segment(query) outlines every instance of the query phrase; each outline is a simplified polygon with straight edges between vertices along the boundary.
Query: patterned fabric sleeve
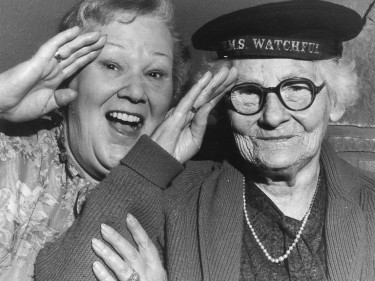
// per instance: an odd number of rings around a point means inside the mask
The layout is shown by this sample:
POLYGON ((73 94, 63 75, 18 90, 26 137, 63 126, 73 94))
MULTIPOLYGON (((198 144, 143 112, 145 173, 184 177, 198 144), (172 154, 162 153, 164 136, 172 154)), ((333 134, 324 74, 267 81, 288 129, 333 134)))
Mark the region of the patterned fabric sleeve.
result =
POLYGON ((59 120, 53 119, 49 120, 36 120, 32 122, 20 123, 15 124, 0 122, 0 281, 33 281, 34 269, 34 264, 38 251, 44 246, 45 242, 54 240, 62 234, 72 223, 74 219, 73 208, 75 204, 78 191, 87 190, 96 185, 81 177, 78 173, 73 175, 68 171, 71 165, 67 165, 66 159, 62 161, 60 146, 63 130, 59 120))
MULTIPOLYGON (((42 248, 46 240, 51 240, 66 228, 72 208, 69 200, 61 199, 62 185, 61 180, 64 174, 64 167, 58 160, 58 149, 55 136, 55 131, 41 130, 33 134, 22 136, 9 136, 0 131, 0 244, 0 280, 26 281, 31 279, 34 264, 37 252, 42 248)), ((15 128, 20 127, 14 124, 15 128)))

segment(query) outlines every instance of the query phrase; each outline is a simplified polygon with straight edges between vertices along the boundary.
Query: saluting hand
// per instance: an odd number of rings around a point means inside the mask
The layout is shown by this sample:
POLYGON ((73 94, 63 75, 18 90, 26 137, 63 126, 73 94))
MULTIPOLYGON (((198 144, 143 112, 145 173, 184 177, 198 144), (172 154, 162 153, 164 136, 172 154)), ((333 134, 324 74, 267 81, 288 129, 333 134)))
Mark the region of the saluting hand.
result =
POLYGON ((234 68, 230 69, 223 67, 213 78, 211 73, 207 72, 192 88, 181 100, 177 106, 169 111, 164 121, 152 135, 151 138, 179 161, 184 163, 196 154, 200 148, 206 128, 210 112, 227 91, 232 87, 237 77, 237 70, 234 68))
POLYGON ((35 55, 30 59, 16 66, 5 72, 0 74, 0 119, 18 122, 35 119, 52 110, 65 105, 74 100, 78 94, 70 89, 57 89, 62 82, 81 68, 93 60, 98 56, 106 41, 106 37, 101 36, 99 32, 93 32, 80 34, 80 27, 74 27, 58 34, 42 45, 35 55))

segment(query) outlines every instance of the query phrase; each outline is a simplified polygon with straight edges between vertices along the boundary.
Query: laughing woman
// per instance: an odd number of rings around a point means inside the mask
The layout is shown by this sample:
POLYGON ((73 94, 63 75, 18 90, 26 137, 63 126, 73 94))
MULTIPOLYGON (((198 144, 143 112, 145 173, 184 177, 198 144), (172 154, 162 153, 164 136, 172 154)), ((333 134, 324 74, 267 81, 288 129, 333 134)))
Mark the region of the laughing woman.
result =
MULTIPOLYGON (((52 241, 65 232, 81 209, 86 196, 128 152, 143 134, 150 135, 164 118, 172 103, 173 98, 177 99, 186 76, 187 65, 183 58, 183 46, 172 26, 172 7, 168 1, 140 0, 84 0, 76 5, 67 15, 62 24, 64 31, 42 46, 33 58, 0 75, 0 115, 1 121, 0 144, 0 280, 25 281, 33 279, 33 266, 36 255, 46 242, 52 241), (55 113, 44 117, 39 117, 60 107, 60 114, 55 113), (66 89, 57 89, 64 80, 66 89)), ((198 107, 210 99, 215 89, 229 85, 234 76, 226 67, 213 80, 210 73, 192 89, 198 107)))

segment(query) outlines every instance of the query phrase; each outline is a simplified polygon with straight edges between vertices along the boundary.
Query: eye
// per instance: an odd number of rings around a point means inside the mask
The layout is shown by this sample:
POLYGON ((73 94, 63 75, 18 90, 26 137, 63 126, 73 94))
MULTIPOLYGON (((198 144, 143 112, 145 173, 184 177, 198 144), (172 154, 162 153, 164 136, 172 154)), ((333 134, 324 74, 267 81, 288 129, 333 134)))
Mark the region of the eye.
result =
POLYGON ((281 86, 281 91, 293 92, 310 91, 311 91, 311 88, 307 82, 302 82, 304 81, 299 82, 295 82, 294 81, 290 82, 287 82, 281 86))
POLYGON ((110 61, 101 61, 101 65, 106 69, 107 69, 111 71, 115 71, 119 70, 119 66, 117 64, 110 61))
POLYGON ((160 79, 165 76, 164 73, 163 73, 159 71, 150 71, 152 72, 148 72, 147 75, 155 79, 160 79))
POLYGON ((118 68, 116 64, 112 63, 106 63, 105 66, 107 69, 112 70, 118 70, 118 68))
POLYGON ((294 85, 291 85, 287 88, 289 88, 294 91, 297 91, 306 90, 304 89, 309 90, 309 87, 307 85, 301 84, 296 85, 298 84, 294 85))

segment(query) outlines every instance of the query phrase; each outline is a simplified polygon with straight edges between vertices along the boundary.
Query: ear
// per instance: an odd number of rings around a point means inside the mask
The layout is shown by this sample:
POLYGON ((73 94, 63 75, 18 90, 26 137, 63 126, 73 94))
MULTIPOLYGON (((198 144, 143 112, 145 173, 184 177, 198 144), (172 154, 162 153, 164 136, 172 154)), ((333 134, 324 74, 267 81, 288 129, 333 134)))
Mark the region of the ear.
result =
POLYGON ((345 108, 344 108, 336 103, 331 106, 331 111, 329 115, 330 119, 330 121, 335 122, 336 122, 341 119, 345 112, 345 108))

